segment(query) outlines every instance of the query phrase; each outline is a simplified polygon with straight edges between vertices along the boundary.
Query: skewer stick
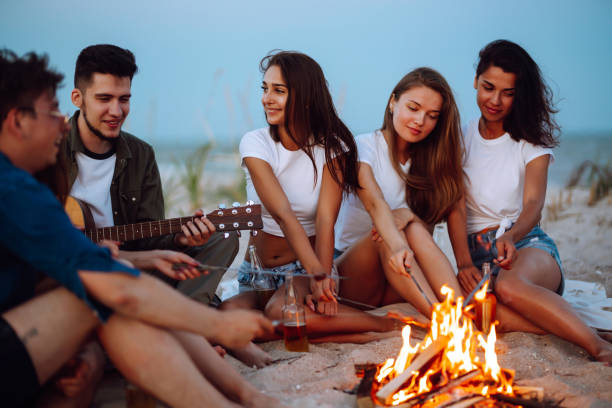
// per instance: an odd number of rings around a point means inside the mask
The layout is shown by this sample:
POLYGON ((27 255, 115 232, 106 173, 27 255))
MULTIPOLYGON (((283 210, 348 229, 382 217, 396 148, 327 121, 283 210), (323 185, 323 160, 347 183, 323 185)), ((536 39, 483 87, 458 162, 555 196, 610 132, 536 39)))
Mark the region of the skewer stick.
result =
POLYGON ((426 300, 431 308, 433 308, 433 304, 418 282, 414 276, 412 275, 407 267, 405 267, 406 274, 410 276, 413 282, 419 291, 426 300))
POLYGON ((386 404, 391 404, 391 397, 413 374, 413 372, 418 370, 445 348, 449 341, 448 336, 440 336, 416 357, 412 363, 399 375, 384 386, 376 393, 376 397, 382 402, 386 404))
MULTIPOLYGON (((279 272, 269 269, 262 269, 258 271, 250 273, 261 273, 274 276, 302 276, 311 277, 317 281, 320 281, 326 278, 341 279, 348 279, 348 277, 338 276, 334 276, 322 273, 314 275, 306 274, 295 274, 295 268, 286 272, 279 272)), ((185 263, 175 263, 171 266, 173 270, 178 271, 184 268, 194 267, 201 272, 216 271, 238 271, 238 268, 220 266, 203 264, 200 263, 195 266, 185 263)))

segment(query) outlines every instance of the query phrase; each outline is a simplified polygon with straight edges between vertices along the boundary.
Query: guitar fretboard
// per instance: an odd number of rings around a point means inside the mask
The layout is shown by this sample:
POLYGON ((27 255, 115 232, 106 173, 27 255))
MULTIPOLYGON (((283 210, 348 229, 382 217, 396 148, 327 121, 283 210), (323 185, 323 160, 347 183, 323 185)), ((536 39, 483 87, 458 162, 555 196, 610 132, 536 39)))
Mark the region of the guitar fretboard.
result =
POLYGON ((117 226, 91 229, 84 232, 92 241, 97 242, 105 239, 119 241, 121 242, 153 237, 181 232, 181 226, 189 222, 195 220, 193 216, 184 217, 165 220, 153 221, 117 226))
MULTIPOLYGON (((198 217, 192 216, 183 217, 164 220, 150 221, 132 224, 100 228, 86 229, 85 233, 92 241, 98 242, 105 239, 123 242, 164 235, 178 233, 182 231, 181 226, 193 221, 198 217)), ((206 218, 213 224, 218 232, 226 232, 240 230, 252 230, 264 228, 261 217, 261 205, 257 204, 250 204, 252 205, 234 207, 226 209, 218 209, 206 214, 206 218)))

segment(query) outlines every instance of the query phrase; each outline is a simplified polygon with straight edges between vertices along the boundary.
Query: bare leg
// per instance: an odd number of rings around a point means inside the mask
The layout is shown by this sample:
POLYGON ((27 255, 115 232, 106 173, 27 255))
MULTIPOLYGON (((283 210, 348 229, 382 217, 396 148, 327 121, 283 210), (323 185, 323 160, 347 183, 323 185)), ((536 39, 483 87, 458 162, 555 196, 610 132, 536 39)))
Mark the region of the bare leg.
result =
POLYGON ((404 230, 409 246, 413 251, 418 264, 430 285, 438 300, 442 301, 446 298, 439 292, 443 285, 449 286, 454 292, 456 297, 463 295, 461 288, 450 263, 448 259, 435 243, 432 236, 422 223, 418 222, 411 222, 404 230))
POLYGON ((241 377, 228 362, 219 356, 205 339, 192 333, 182 332, 173 332, 175 336, 190 356, 200 371, 212 384, 229 398, 242 404, 248 407, 270 407, 281 406, 277 400, 259 392, 255 387, 241 377))
MULTIPOLYGON (((312 311, 305 306, 308 336, 318 336, 322 335, 373 332, 383 332, 392 330, 397 328, 397 324, 394 320, 372 315, 350 307, 340 304, 338 307, 338 314, 334 316, 326 316, 312 311)), ((266 308, 266 314, 269 318, 278 320, 282 318, 282 314, 281 310, 284 299, 284 284, 272 297, 266 308)), ((309 278, 297 276, 293 279, 299 304, 303 304, 305 296, 310 293, 309 278)))
POLYGON ((106 324, 100 327, 98 331, 99 337, 113 362, 123 375, 131 381, 173 407, 194 407, 198 406, 215 407, 235 407, 239 406, 228 400, 203 377, 189 355, 175 337, 168 331, 117 315, 112 316, 106 324))
POLYGON ((24 344, 34 364, 40 384, 44 384, 67 361, 76 354, 84 341, 92 331, 100 323, 89 307, 81 300, 64 288, 58 288, 39 296, 7 312, 2 316, 14 329, 24 344))
MULTIPOLYGON (((264 367, 271 363, 273 360, 271 356, 251 341, 247 346, 240 348, 228 349, 229 353, 246 365, 252 367, 254 366, 260 368, 264 367)), ((254 309, 256 304, 255 293, 252 291, 241 293, 223 302, 218 308, 222 310, 241 309, 254 309)))
POLYGON ((411 277, 399 274, 393 270, 391 268, 387 261, 390 257, 390 250, 384 243, 376 244, 379 251, 380 263, 389 284, 404 300, 410 303, 426 316, 430 316, 432 311, 431 307, 427 299, 433 302, 438 299, 431 287, 420 266, 418 261, 411 265, 410 271, 411 277), (427 300, 423 295, 418 289, 412 278, 414 278, 419 284, 425 293, 427 300))
POLYGON ((601 361, 612 361, 612 345, 601 338, 583 322, 571 306, 562 297, 555 293, 561 278, 559 267, 553 258, 545 251, 535 248, 524 248, 518 251, 518 257, 511 270, 502 270, 497 278, 495 290, 501 303, 505 304, 535 324, 554 334, 582 347, 595 358, 601 361))
MULTIPOLYGON (((411 248, 415 254, 416 259, 432 288, 441 302, 444 298, 440 292, 441 287, 445 284, 453 289, 456 297, 468 295, 462 292, 461 288, 448 259, 435 243, 432 236, 422 223, 413 222, 405 228, 406 237, 411 248)), ((546 334, 543 329, 535 325, 504 305, 500 303, 497 308, 496 318, 500 323, 497 331, 504 332, 518 331, 539 334, 546 334)))

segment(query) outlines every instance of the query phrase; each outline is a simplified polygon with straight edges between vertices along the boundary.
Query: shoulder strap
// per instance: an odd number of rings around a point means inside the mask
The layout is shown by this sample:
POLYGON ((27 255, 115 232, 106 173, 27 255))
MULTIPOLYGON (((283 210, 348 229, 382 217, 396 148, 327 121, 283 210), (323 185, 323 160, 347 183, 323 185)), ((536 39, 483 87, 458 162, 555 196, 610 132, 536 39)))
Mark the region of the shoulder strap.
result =
POLYGON ((82 211, 84 217, 85 225, 85 230, 91 230, 96 228, 92 213, 87 203, 86 203, 79 199, 73 197, 79 205, 82 211))

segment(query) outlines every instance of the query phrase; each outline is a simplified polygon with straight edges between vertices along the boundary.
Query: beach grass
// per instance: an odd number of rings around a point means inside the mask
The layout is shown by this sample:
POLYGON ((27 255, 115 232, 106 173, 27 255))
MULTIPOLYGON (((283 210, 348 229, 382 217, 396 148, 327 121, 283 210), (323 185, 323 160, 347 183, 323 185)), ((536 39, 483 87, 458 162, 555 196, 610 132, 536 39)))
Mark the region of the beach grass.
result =
POLYGON ((588 206, 593 206, 600 200, 609 196, 612 189, 612 167, 609 161, 606 165, 596 163, 590 160, 586 160, 574 169, 569 178, 566 187, 570 189, 577 186, 586 184, 590 192, 588 202, 588 206))

